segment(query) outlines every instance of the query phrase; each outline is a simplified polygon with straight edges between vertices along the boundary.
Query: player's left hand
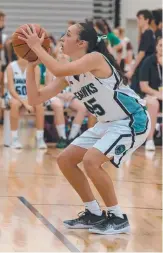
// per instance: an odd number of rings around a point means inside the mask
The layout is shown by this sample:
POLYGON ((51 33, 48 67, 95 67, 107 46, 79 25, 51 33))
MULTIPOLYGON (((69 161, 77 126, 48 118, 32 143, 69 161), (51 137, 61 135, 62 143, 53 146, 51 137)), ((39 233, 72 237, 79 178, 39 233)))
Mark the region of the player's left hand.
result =
POLYGON ((42 34, 41 38, 38 37, 36 30, 34 25, 31 25, 32 29, 32 32, 29 26, 27 25, 26 24, 27 31, 26 31, 23 29, 21 29, 22 33, 24 34, 25 38, 20 36, 18 38, 26 42, 30 48, 34 51, 34 49, 41 45, 42 45, 43 42, 45 37, 45 33, 42 34))

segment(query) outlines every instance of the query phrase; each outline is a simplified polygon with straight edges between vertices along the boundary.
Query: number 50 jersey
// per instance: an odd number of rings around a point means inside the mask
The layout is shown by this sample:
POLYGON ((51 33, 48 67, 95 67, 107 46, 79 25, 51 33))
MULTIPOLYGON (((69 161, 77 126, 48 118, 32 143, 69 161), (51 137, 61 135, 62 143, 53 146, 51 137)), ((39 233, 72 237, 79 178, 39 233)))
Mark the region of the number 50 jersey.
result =
POLYGON ((106 58, 106 60, 108 63, 112 70, 112 74, 110 77, 103 79, 95 77, 92 73, 89 72, 75 76, 71 76, 65 77, 71 87, 71 89, 74 94, 80 101, 84 103, 89 112, 90 112, 96 117, 98 121, 102 122, 120 120, 129 117, 131 118, 133 114, 143 110, 144 105, 144 101, 128 86, 124 85, 117 71, 110 63, 106 58))
POLYGON ((26 98, 27 94, 26 87, 26 71, 25 69, 24 74, 19 66, 17 61, 13 61, 12 63, 11 61, 11 65, 13 72, 13 80, 15 89, 19 96, 23 98, 26 98))

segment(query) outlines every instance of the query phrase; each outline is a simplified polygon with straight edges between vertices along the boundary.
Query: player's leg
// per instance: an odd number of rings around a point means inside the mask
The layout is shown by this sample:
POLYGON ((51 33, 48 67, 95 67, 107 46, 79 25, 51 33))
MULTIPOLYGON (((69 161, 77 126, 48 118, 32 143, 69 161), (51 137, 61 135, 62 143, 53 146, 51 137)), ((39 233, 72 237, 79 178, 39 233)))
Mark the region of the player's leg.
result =
POLYGON ((105 172, 102 169, 99 162, 94 163, 94 157, 98 158, 98 151, 102 153, 101 155, 99 152, 99 161, 103 154, 110 158, 110 162, 117 167, 120 167, 123 162, 127 160, 128 156, 131 156, 132 153, 145 142, 150 130, 150 121, 147 113, 142 111, 137 114, 133 119, 129 119, 117 121, 108 124, 108 130, 102 138, 97 142, 95 144, 92 149, 87 152, 84 158, 85 169, 86 169, 88 175, 91 179, 104 201, 107 207, 108 213, 107 211, 108 216, 106 220, 100 224, 95 226, 90 231, 94 233, 105 234, 129 233, 130 227, 126 214, 123 213, 120 208, 117 204, 116 197, 114 197, 114 192, 113 185, 109 179, 105 176, 105 172), (131 124, 131 120, 136 124, 134 125, 131 124))
POLYGON ((155 128, 157 121, 157 115, 159 111, 159 101, 155 98, 151 96, 148 96, 145 98, 147 102, 147 107, 151 120, 151 129, 145 145, 146 150, 154 151, 155 149, 154 140, 153 140, 155 129, 155 128))
POLYGON ((44 108, 42 104, 35 106, 35 109, 34 107, 36 114, 36 129, 37 127, 36 134, 36 139, 37 147, 40 149, 46 149, 47 147, 47 146, 44 140, 44 108))
POLYGON ((65 126, 64 109, 64 104, 62 100, 60 98, 56 97, 52 99, 51 100, 51 106, 54 112, 55 118, 55 123, 58 135, 59 135, 59 140, 57 144, 56 145, 57 148, 63 148, 67 147, 67 142, 65 126))
POLYGON ((81 103, 78 99, 74 98, 71 102, 69 106, 72 109, 76 111, 76 114, 74 119, 72 125, 68 139, 70 144, 76 137, 77 137, 80 131, 82 123, 83 123, 84 118, 86 115, 87 111, 83 103, 81 103))
POLYGON ((97 122, 96 116, 95 118, 89 111, 88 113, 88 128, 90 128, 94 127, 94 126, 97 122))
POLYGON ((20 114, 19 116, 20 106, 21 108, 22 104, 20 102, 12 97, 10 100, 10 121, 11 129, 12 139, 12 143, 11 147, 14 148, 18 149, 22 148, 22 146, 20 142, 19 143, 18 132, 18 127, 20 114))
POLYGON ((96 137, 88 129, 87 131, 83 133, 84 134, 74 140, 80 139, 79 140, 81 147, 76 145, 70 145, 59 155, 58 160, 58 164, 62 172, 66 178, 79 195, 81 198, 85 206, 86 211, 82 213, 77 219, 66 221, 64 223, 66 227, 71 228, 89 228, 105 219, 105 212, 102 212, 92 192, 87 179, 85 175, 82 171, 78 166, 78 165, 82 160, 88 148, 93 146, 93 145, 97 140, 97 134, 96 137), (85 146, 85 148, 83 147, 81 146, 85 146))

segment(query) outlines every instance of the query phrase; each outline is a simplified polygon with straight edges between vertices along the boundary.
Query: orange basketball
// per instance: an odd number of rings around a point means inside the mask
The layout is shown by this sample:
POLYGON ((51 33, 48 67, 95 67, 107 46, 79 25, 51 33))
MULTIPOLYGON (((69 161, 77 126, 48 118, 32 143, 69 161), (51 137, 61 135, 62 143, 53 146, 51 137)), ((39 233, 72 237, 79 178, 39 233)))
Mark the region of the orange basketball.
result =
MULTIPOLYGON (((25 42, 25 41, 22 40, 18 38, 18 36, 25 37, 21 30, 22 29, 26 31, 28 33, 26 26, 27 25, 23 25, 19 27, 12 36, 12 42, 13 48, 17 56, 21 57, 21 58, 25 59, 30 62, 36 61, 38 59, 37 55, 33 52, 25 42)), ((47 33, 40 25, 36 24, 34 24, 35 28, 39 38, 41 38, 44 31, 45 35, 45 37, 42 46, 46 51, 48 51, 50 47, 50 40, 47 33)), ((31 24, 28 24, 28 25, 32 30, 31 24)))

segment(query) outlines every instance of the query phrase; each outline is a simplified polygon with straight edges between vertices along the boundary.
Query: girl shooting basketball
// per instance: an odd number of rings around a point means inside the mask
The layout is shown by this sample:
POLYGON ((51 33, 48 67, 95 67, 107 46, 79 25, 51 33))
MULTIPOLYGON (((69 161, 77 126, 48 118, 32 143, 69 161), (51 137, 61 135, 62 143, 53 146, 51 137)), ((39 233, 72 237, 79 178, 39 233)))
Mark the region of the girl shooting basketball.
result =
POLYGON ((89 228, 89 232, 104 234, 128 233, 130 229, 129 223, 126 214, 123 213, 118 203, 111 178, 107 174, 102 167, 102 164, 109 161, 117 167, 119 167, 133 151, 143 144, 146 139, 149 132, 149 118, 142 101, 129 87, 125 85, 125 80, 117 64, 107 50, 101 36, 99 38, 94 28, 85 23, 81 23, 70 26, 63 39, 63 52, 71 57, 72 62, 61 64, 51 57, 41 46, 44 36, 39 39, 33 25, 31 30, 27 25, 27 31, 22 30, 24 36, 18 37, 26 42, 31 49, 35 52, 39 59, 57 78, 46 87, 38 91, 35 81, 34 72, 35 66, 39 63, 29 63, 27 71, 27 90, 29 101, 32 105, 39 104, 56 95, 69 84, 73 92, 78 99, 83 102, 89 111, 97 117, 98 122, 93 128, 89 129, 68 146, 58 157, 58 163, 62 172, 81 198, 85 206, 85 211, 77 219, 64 221, 65 226, 69 228, 89 228), (102 197, 107 208, 107 214, 101 210, 92 192, 87 179, 83 172, 77 166, 82 160, 86 173, 93 183, 102 197))

